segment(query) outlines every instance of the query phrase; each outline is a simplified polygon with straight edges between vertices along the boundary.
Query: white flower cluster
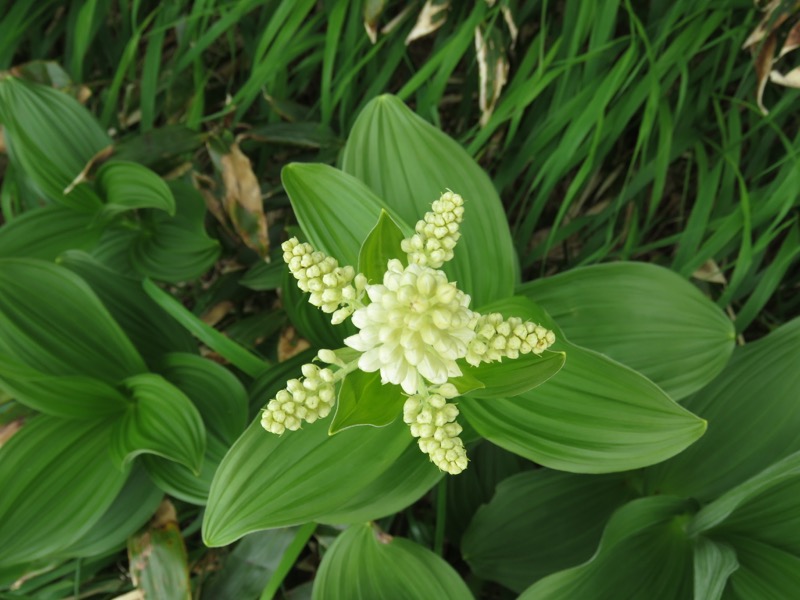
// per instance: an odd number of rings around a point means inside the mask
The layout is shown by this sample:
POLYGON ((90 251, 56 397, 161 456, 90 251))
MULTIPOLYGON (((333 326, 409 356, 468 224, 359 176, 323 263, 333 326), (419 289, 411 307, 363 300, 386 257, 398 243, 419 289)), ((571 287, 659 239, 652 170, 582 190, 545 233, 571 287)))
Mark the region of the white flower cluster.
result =
POLYGON ((515 359, 521 354, 533 353, 538 355, 551 346, 555 341, 555 336, 553 332, 541 326, 531 322, 525 322, 517 317, 511 317, 505 321, 500 313, 493 313, 480 316, 476 328, 476 335, 470 343, 465 359, 470 365, 477 366, 481 363, 486 363, 498 361, 505 357, 515 359))
POLYGON ((418 389, 418 374, 434 384, 444 384, 448 379, 462 374, 455 360, 466 356, 468 345, 475 336, 474 328, 479 315, 468 309, 470 298, 448 281, 444 272, 414 264, 404 268, 400 260, 390 260, 382 284, 367 285, 367 294, 371 303, 353 313, 353 322, 359 329, 359 333, 347 338, 344 342, 351 348, 363 352, 358 363, 359 368, 366 372, 380 371, 383 381, 401 385, 406 394, 415 394, 418 389))
POLYGON ((327 313, 332 313, 332 324, 339 324, 349 317, 359 305, 367 283, 366 276, 356 273, 352 266, 340 267, 335 259, 319 251, 315 251, 310 244, 299 242, 296 237, 282 243, 283 257, 301 290, 310 293, 309 302, 327 313))
POLYGON ((286 430, 296 431, 300 428, 302 421, 312 423, 319 419, 325 418, 332 410, 335 400, 335 377, 333 372, 328 368, 321 369, 317 366, 312 364, 305 364, 302 368, 303 378, 289 380, 285 389, 279 391, 274 399, 270 400, 262 413, 261 424, 263 428, 272 433, 279 435, 283 434, 286 430))
POLYGON ((455 404, 448 402, 459 394, 449 379, 463 375, 457 361, 462 359, 474 366, 531 353, 540 354, 556 341, 553 332, 536 324, 514 317, 505 320, 500 313, 481 315, 469 309, 470 297, 455 286, 439 268, 454 255, 453 250, 460 237, 459 227, 464 215, 464 202, 460 195, 448 191, 432 204, 432 209, 416 226, 414 236, 402 241, 401 247, 408 257, 408 267, 398 259, 389 260, 382 282, 370 285, 363 274, 356 274, 352 266, 340 267, 336 260, 293 238, 282 245, 285 260, 302 290, 310 293, 310 302, 332 316, 332 323, 340 323, 350 315, 359 332, 345 339, 346 345, 360 353, 347 363, 331 350, 321 350, 318 359, 335 367, 336 371, 309 364, 302 366, 304 379, 294 379, 269 402, 262 416, 262 427, 275 434, 300 428, 302 421, 311 423, 328 415, 334 404, 336 383, 357 367, 366 372, 380 371, 382 382, 400 385, 409 396, 404 405, 403 416, 419 446, 439 468, 451 474, 461 473, 468 465, 465 446, 459 436, 463 428, 455 421, 459 411, 455 404))
POLYGON ((454 255, 453 250, 460 237, 459 226, 463 219, 464 211, 463 200, 461 196, 449 191, 441 195, 440 199, 432 203, 432 211, 426 213, 423 219, 417 222, 415 229, 415 233, 412 237, 401 242, 401 249, 408 255, 409 263, 438 269, 446 262, 452 259, 454 255))
POLYGON ((413 395, 406 400, 403 410, 404 421, 410 426, 411 434, 418 439, 419 448, 429 456, 432 462, 440 469, 452 475, 460 474, 467 467, 468 461, 464 445, 459 436, 462 431, 461 427, 456 421, 459 412, 455 404, 448 403, 446 398, 456 397, 457 392, 453 384, 444 384, 428 395, 422 394, 413 395))

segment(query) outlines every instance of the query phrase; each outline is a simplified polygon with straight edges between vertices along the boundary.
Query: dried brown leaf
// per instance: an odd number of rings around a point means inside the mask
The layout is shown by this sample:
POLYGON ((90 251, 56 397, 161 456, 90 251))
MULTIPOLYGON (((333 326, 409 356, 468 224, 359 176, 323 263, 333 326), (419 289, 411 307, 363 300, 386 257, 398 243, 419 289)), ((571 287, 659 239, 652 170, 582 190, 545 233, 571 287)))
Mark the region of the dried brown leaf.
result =
POLYGON ((269 243, 266 218, 263 207, 260 186, 252 168, 249 158, 243 153, 236 142, 230 148, 229 153, 222 155, 220 159, 223 180, 226 192, 223 202, 226 211, 237 232, 246 245, 254 250, 262 257, 268 256, 269 248, 269 243))
POLYGON ((283 329, 279 337, 277 350, 278 360, 280 362, 287 360, 309 348, 311 345, 307 340, 301 337, 293 327, 289 325, 283 329))
POLYGON ((412 42, 438 30, 446 21, 447 15, 446 11, 450 8, 450 0, 427 0, 417 18, 416 24, 405 40, 405 44, 408 45, 412 42))
POLYGON ((19 418, 21 419, 16 419, 0 426, 0 447, 10 440, 13 435, 22 428, 25 419, 19 418))
POLYGON ((785 74, 779 72, 774 70, 770 72, 769 77, 772 82, 787 87, 800 88, 800 67, 797 67, 785 74))
POLYGON ((774 62, 774 55, 777 42, 776 35, 773 33, 765 40, 758 53, 755 60, 755 69, 757 81, 757 105, 765 116, 769 112, 763 104, 763 95, 768 77, 774 62))
POLYGON ((779 54, 778 58, 782 57, 788 53, 800 47, 800 21, 798 21, 789 31, 779 54))
POLYGON ((511 37, 511 42, 510 46, 512 51, 516 45, 517 40, 519 32, 513 17, 510 7, 506 6, 502 6, 501 11, 505 22, 509 30, 509 33, 511 37))
POLYGON ((479 104, 482 114, 480 120, 481 126, 486 126, 494 110, 503 88, 507 81, 509 66, 504 47, 495 30, 485 36, 480 27, 475 28, 475 44, 479 70, 479 104))
POLYGON ((371 43, 375 44, 377 41, 378 28, 377 24, 386 6, 386 0, 365 0, 364 4, 363 13, 364 26, 371 43))
POLYGON ((742 49, 748 49, 762 41, 766 37, 773 32, 788 19, 790 15, 790 11, 785 11, 777 16, 772 15, 781 5, 783 0, 772 0, 768 5, 763 8, 764 16, 742 45, 742 49))
POLYGON ((228 300, 224 300, 214 305, 202 315, 201 320, 208 325, 213 327, 217 324, 228 314, 234 309, 234 303, 228 300))
POLYGON ((709 259, 692 274, 692 277, 698 280, 723 285, 727 285, 727 280, 717 263, 713 259, 709 259))
POLYGON ((101 164, 107 160, 114 152, 114 146, 108 146, 97 152, 91 159, 90 159, 82 170, 68 186, 64 189, 63 193, 67 195, 78 185, 87 180, 89 172, 97 165, 101 164))

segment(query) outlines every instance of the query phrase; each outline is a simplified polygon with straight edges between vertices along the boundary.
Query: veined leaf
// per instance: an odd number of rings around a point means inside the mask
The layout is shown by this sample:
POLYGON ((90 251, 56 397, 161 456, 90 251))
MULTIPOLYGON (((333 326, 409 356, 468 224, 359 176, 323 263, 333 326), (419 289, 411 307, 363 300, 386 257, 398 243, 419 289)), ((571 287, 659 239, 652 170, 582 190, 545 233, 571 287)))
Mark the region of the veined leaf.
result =
POLYGON ((542 385, 515 398, 480 399, 468 397, 460 399, 459 408, 480 434, 500 446, 545 466, 573 472, 602 473, 633 469, 661 461, 681 451, 703 434, 706 423, 672 400, 650 380, 630 369, 602 355, 570 343, 545 312, 525 298, 515 297, 491 307, 496 311, 536 322, 555 331, 557 338, 552 350, 566 352, 566 364, 557 374, 542 385))
POLYGON ((737 349, 727 367, 711 384, 683 403, 689 409, 703 416, 709 423, 709 429, 704 438, 691 448, 662 465, 648 469, 646 481, 648 489, 694 497, 704 500, 711 500, 781 459, 800 450, 800 408, 797 401, 797 391, 800 387, 800 317, 780 327, 764 338, 737 349))
POLYGON ((325 555, 315 579, 312 600, 371 600, 377 598, 397 598, 420 599, 427 598, 463 600, 472 596, 465 583, 454 569, 440 557, 429 550, 411 541, 381 533, 368 524, 352 526, 340 535, 325 555))
POLYGON ((784 550, 767 544, 745 538, 737 540, 736 551, 739 567, 730 577, 725 598, 736 600, 771 600, 779 598, 792 598, 800 587, 800 557, 784 550))
POLYGON ((731 574, 738 569, 738 563, 735 551, 730 546, 713 541, 704 537, 699 537, 695 542, 693 555, 694 579, 694 600, 721 600, 727 581, 731 574))
POLYGON ((497 192, 489 177, 466 151, 454 140, 416 115, 399 98, 385 95, 373 100, 364 108, 353 126, 342 156, 342 169, 362 181, 398 215, 402 222, 414 225, 430 209, 431 205, 447 188, 461 194, 465 201, 465 214, 461 229, 462 236, 455 249, 455 258, 444 267, 450 281, 457 281, 460 289, 471 295, 475 307, 510 295, 519 277, 519 268, 505 214, 497 192))
POLYGON ((577 268, 555 276, 541 279, 522 285, 517 291, 535 301, 553 317, 573 343, 601 352, 647 376, 675 399, 681 399, 705 386, 724 368, 733 350, 735 333, 732 322, 720 309, 691 284, 670 270, 644 263, 623 262, 577 268))
POLYGON ((518 474, 502 481, 490 502, 479 508, 462 539, 462 554, 474 573, 483 578, 499 582, 519 593, 540 578, 563 569, 576 566, 590 558, 600 539, 603 529, 612 513, 636 496, 625 475, 577 475, 552 471, 547 468, 518 474))
POLYGON ((145 372, 145 364, 131 343, 86 283, 70 271, 50 263, 31 259, 0 259, 0 351, 14 357, 21 363, 44 374, 74 376, 89 376, 114 385, 129 376, 145 372))
POLYGON ((45 414, 74 419, 94 419, 124 412, 128 404, 126 399, 116 388, 101 380, 79 375, 53 376, 36 370, 16 361, 10 356, 0 354, 0 387, 6 390, 19 402, 45 414))
POLYGON ((77 421, 39 415, 25 424, 22 429, 0 448, 0 501, 0 565, 9 566, 57 555, 90 531, 112 504, 128 477, 128 471, 116 468, 108 455, 110 426, 107 420, 77 421))
POLYGON ((538 581, 520 596, 520 600, 535 600, 574 598, 585 598, 595 600, 613 600, 638 597, 661 600, 681 600, 691 597, 692 577, 691 543, 680 526, 691 503, 683 499, 666 496, 657 496, 632 501, 614 514, 605 529, 599 546, 594 556, 583 565, 555 573, 538 581))
POLYGON ((359 370, 355 370, 347 375, 341 384, 338 395, 335 414, 330 426, 330 433, 335 434, 347 428, 362 425, 370 425, 378 427, 386 426, 402 415, 402 408, 406 398, 399 386, 390 384, 382 385, 380 372, 366 373, 359 370))
POLYGON ((382 210, 386 210, 396 225, 407 234, 412 230, 380 199, 361 181, 351 175, 326 165, 293 163, 283 168, 281 177, 300 225, 309 242, 314 248, 336 258, 341 266, 351 265, 355 268, 359 265, 359 250, 378 220, 382 210))
POLYGON ((104 212, 111 215, 136 209, 150 208, 165 211, 169 216, 174 216, 176 208, 175 199, 168 185, 155 173, 149 169, 137 163, 116 160, 104 164, 100 167, 96 175, 96 180, 98 191, 105 200, 104 212))
MULTIPOLYGON (((335 512, 349 503, 352 498, 390 469, 413 440, 406 425, 399 420, 386 428, 359 427, 351 428, 333 436, 328 436, 329 418, 279 436, 269 434, 255 420, 229 451, 217 471, 212 484, 203 524, 203 537, 208 546, 226 545, 248 533, 262 529, 305 523, 335 512)), ((386 481, 386 489, 373 489, 375 502, 380 498, 393 501, 388 495, 396 486, 396 481, 386 481)))
POLYGON ((4 224, 0 232, 0 257, 18 258, 22 257, 53 261, 64 251, 72 249, 91 250, 98 242, 103 231, 94 214, 72 210, 61 206, 54 205, 32 209, 4 224))
POLYGON ((522 355, 516 359, 504 359, 500 362, 484 364, 474 367, 468 364, 460 364, 463 375, 481 382, 483 386, 477 387, 470 392, 473 398, 513 397, 529 391, 543 384, 558 373, 564 366, 566 359, 566 352, 558 352, 546 351, 540 355, 530 354, 522 355))
POLYGON ((148 373, 125 379, 124 384, 133 400, 128 409, 115 425, 112 437, 111 452, 116 465, 125 465, 137 455, 145 453, 155 454, 183 464, 194 471, 199 472, 203 459, 206 437, 201 415, 184 393, 160 376, 148 373))
POLYGON ((357 272, 364 274, 369 282, 373 284, 382 282, 387 269, 389 259, 398 259, 406 266, 408 258, 401 248, 401 242, 405 237, 402 231, 383 208, 377 222, 364 241, 359 252, 357 272))
POLYGON ((12 162, 45 198, 73 209, 93 211, 100 208, 100 198, 87 183, 79 183, 66 195, 65 190, 75 181, 92 158, 100 151, 110 146, 111 140, 85 107, 70 95, 42 85, 35 84, 10 76, 5 76, 0 81, 0 123, 4 125, 6 142, 12 162))

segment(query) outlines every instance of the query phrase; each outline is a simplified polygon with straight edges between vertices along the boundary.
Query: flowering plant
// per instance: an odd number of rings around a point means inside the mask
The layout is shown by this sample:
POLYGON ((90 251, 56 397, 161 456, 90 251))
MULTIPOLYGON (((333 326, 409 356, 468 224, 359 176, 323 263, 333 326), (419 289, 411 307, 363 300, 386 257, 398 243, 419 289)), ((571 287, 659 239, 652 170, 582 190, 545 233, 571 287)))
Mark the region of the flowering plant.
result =
POLYGON ((451 381, 464 375, 457 361, 462 359, 474 367, 530 353, 539 355, 555 342, 555 334, 541 325, 515 317, 504 319, 500 313, 481 314, 470 309, 470 297, 457 287, 440 268, 454 257, 454 249, 460 237, 459 227, 464 217, 464 199, 459 195, 447 190, 415 226, 415 233, 398 244, 407 259, 390 258, 381 283, 370 283, 364 273, 357 273, 352 266, 340 267, 337 260, 292 237, 282 245, 284 259, 301 290, 310 294, 309 303, 332 315, 332 323, 339 324, 349 317, 360 331, 344 340, 347 346, 359 353, 347 363, 330 349, 322 349, 316 357, 334 369, 308 364, 302 366, 303 379, 291 379, 264 408, 260 424, 269 432, 280 435, 327 416, 335 404, 335 385, 356 369, 369 373, 380 371, 381 384, 399 385, 408 397, 403 404, 403 418, 421 448, 440 469, 454 475, 463 472, 468 462, 457 417, 459 412, 454 400, 459 394, 458 386, 451 381))

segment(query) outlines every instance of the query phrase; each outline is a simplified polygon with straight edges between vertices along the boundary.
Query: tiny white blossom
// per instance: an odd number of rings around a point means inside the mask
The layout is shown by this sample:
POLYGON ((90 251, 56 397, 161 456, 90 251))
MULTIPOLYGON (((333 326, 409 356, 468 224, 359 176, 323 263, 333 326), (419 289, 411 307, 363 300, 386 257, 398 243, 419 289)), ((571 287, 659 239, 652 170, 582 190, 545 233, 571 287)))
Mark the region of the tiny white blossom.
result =
POLYGON ((409 263, 435 268, 439 268, 446 262, 452 259, 454 255, 453 249, 460 237, 459 226, 463 219, 464 211, 463 200, 460 195, 448 191, 441 195, 440 199, 432 203, 432 211, 426 213, 423 219, 417 222, 413 237, 401 241, 401 249, 408 255, 409 263))
POLYGON ((401 385, 405 393, 414 394, 418 388, 418 374, 433 384, 443 384, 451 377, 462 375, 456 361, 466 355, 468 346, 476 334, 474 330, 478 315, 469 309, 470 298, 449 281, 443 272, 415 264, 404 268, 400 260, 390 260, 382 284, 368 285, 366 291, 371 303, 353 313, 352 320, 360 332, 344 340, 348 346, 363 353, 358 362, 359 368, 367 373, 380 370, 382 381, 401 385))
POLYGON ((262 413, 261 424, 263 428, 272 433, 279 435, 283 434, 286 430, 299 430, 303 421, 312 423, 319 419, 325 418, 331 411, 335 401, 335 380, 334 373, 328 369, 321 369, 317 366, 312 364, 305 364, 302 368, 303 378, 289 380, 285 389, 279 391, 274 398, 270 400, 262 413))
POLYGON ((471 340, 465 358, 467 362, 474 366, 484 363, 499 361, 505 357, 514 359, 523 354, 533 353, 538 355, 551 346, 555 341, 555 333, 541 326, 531 322, 525 322, 517 317, 511 317, 505 321, 500 313, 492 313, 487 315, 480 315, 476 325, 476 336, 471 340))
POLYGON ((453 475, 459 474, 467 467, 468 461, 464 445, 459 436, 463 429, 456 421, 459 412, 455 404, 448 403, 442 394, 433 393, 427 396, 420 394, 409 397, 404 404, 403 413, 404 420, 410 427, 411 434, 418 439, 418 444, 421 450, 428 455, 433 463, 442 470, 453 475))

